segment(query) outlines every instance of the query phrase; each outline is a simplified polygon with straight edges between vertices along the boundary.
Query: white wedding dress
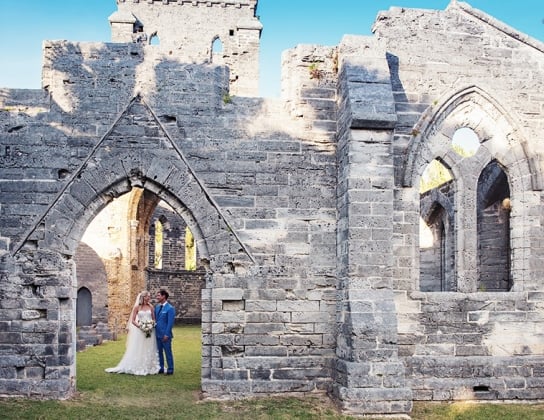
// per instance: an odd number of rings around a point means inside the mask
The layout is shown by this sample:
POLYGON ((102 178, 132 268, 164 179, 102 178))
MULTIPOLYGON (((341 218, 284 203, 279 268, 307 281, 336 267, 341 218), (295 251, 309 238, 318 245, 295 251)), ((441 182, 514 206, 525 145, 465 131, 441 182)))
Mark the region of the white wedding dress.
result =
MULTIPOLYGON (((151 331, 150 337, 146 337, 146 334, 130 322, 129 327, 129 331, 127 336, 126 349, 125 353, 117 366, 113 368, 106 369, 106 372, 113 373, 123 373, 137 375, 146 375, 157 374, 159 370, 159 366, 158 353, 156 339, 154 330, 151 331)), ((136 319, 140 322, 148 320, 152 320, 152 315, 149 309, 144 311, 139 311, 136 319)))

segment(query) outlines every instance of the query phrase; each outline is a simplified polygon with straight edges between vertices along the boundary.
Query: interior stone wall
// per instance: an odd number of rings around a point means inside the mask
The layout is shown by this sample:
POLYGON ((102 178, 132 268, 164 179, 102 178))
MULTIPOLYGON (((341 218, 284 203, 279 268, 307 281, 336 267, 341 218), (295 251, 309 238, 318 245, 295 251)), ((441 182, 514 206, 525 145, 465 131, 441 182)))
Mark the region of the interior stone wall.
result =
POLYGON ((95 324, 99 322, 108 323, 109 316, 108 307, 108 287, 107 274, 102 261, 93 249, 83 242, 81 242, 77 249, 74 259, 76 265, 77 285, 78 291, 81 287, 85 287, 91 292, 92 300, 92 323, 95 324))

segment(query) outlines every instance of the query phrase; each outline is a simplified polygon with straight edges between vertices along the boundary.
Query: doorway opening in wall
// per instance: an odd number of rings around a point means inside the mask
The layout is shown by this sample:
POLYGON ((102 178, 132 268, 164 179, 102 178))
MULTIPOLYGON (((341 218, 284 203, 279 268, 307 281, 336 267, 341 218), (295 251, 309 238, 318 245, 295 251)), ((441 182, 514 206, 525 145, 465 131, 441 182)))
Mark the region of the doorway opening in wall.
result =
MULTIPOLYGON (((89 337, 90 333, 86 330, 83 338, 90 341, 79 346, 100 344, 101 340, 114 340, 126 333, 126 328, 135 300, 141 291, 146 290, 150 292, 153 304, 157 290, 166 289, 170 295, 169 301, 176 309, 175 325, 193 325, 200 326, 202 318, 201 291, 205 285, 205 269, 198 264, 198 254, 192 232, 183 218, 171 207, 154 193, 140 188, 134 188, 129 192, 113 200, 94 218, 85 231, 75 255, 77 283, 78 289, 87 292, 79 294, 76 304, 77 313, 90 313, 90 328, 96 337, 89 337)), ((112 366, 120 361, 111 360, 112 366)), ((78 336, 82 332, 78 326, 78 336)), ((175 352, 175 339, 172 346, 175 352)))

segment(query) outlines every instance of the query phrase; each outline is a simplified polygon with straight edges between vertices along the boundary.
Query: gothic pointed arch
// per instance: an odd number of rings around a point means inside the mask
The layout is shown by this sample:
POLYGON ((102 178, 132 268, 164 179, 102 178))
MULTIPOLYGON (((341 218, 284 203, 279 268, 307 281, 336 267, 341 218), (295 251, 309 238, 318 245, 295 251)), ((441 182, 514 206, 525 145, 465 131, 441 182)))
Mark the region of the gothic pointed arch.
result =
POLYGON ((54 250, 66 255, 74 255, 78 243, 91 219, 116 197, 136 189, 148 190, 167 203, 185 219, 195 238, 199 254, 210 261, 210 269, 216 270, 234 258, 251 263, 253 259, 248 250, 239 238, 203 183, 192 169, 173 138, 141 97, 137 94, 127 106, 124 111, 97 143, 90 154, 61 190, 51 205, 36 222, 16 249, 15 254, 26 245, 54 250), (156 127, 156 138, 151 138, 137 134, 124 134, 134 132, 134 119, 156 127), (231 249, 239 249, 237 256, 232 254, 231 249))
POLYGON ((496 162, 507 176, 508 183, 500 183, 499 188, 508 189, 509 209, 509 225, 504 232, 505 242, 500 254, 508 257, 508 266, 502 270, 507 279, 500 280, 501 286, 496 286, 495 280, 485 280, 485 288, 491 291, 500 290, 522 290, 535 286, 534 281, 526 275, 525 267, 531 253, 531 243, 538 241, 531 229, 531 219, 523 209, 531 208, 538 212, 538 201, 532 192, 542 188, 541 175, 537 166, 534 152, 528 147, 521 129, 517 126, 512 115, 493 98, 476 86, 471 86, 453 94, 429 109, 412 131, 413 135, 409 145, 403 170, 403 185, 409 189, 417 185, 425 167, 434 159, 438 159, 450 169, 454 180, 453 199, 455 206, 453 254, 455 263, 455 281, 457 290, 461 292, 474 292, 481 288, 483 275, 490 277, 481 270, 481 252, 477 250, 482 239, 475 228, 479 215, 484 214, 477 208, 478 196, 484 193, 479 184, 479 176, 492 162, 496 162), (461 128, 468 128, 474 132, 480 144, 471 157, 462 156, 453 149, 452 144, 453 135, 461 128), (512 229, 521 234, 510 236, 505 233, 512 229), (519 252, 520 258, 509 257, 511 252, 519 252))
MULTIPOLYGON (((28 271, 48 277, 40 283, 55 288, 59 318, 64 320, 62 327, 66 337, 59 352, 74 355, 76 350, 75 327, 76 320, 74 291, 77 284, 75 253, 87 228, 100 212, 117 198, 130 193, 128 201, 134 203, 150 193, 152 205, 146 208, 130 210, 129 214, 136 216, 132 221, 142 220, 141 215, 148 214, 155 203, 162 200, 184 219, 194 236, 197 249, 205 268, 205 276, 199 317, 206 332, 216 307, 210 302, 221 295, 226 283, 224 278, 240 274, 244 276, 253 267, 254 259, 217 203, 183 154, 178 144, 182 140, 169 133, 140 95, 134 97, 107 131, 103 134, 77 169, 64 179, 60 190, 45 210, 33 223, 14 249, 12 257, 28 271)), ((144 286, 145 266, 129 268, 133 270, 123 284, 127 286, 121 303, 115 300, 117 314, 122 315, 133 301, 126 295, 134 295, 136 288, 144 286)), ((70 371, 70 377, 75 377, 75 355, 65 359, 70 371)), ((203 352, 203 366, 211 365, 211 351, 203 352)))
POLYGON ((494 160, 487 165, 481 173, 478 180, 477 210, 478 260, 478 290, 487 291, 508 291, 511 286, 510 266, 511 262, 510 251, 510 189, 507 175, 498 162, 494 160))
POLYGON ((219 35, 215 35, 212 39, 210 47, 210 61, 217 64, 221 64, 223 63, 224 45, 222 40, 219 35))
POLYGON ((534 154, 529 148, 528 143, 522 131, 509 112, 493 97, 477 86, 469 86, 452 93, 446 94, 443 99, 430 106, 414 126, 403 169, 403 186, 412 186, 414 181, 418 178, 418 168, 431 156, 443 155, 445 160, 452 156, 448 149, 451 140, 456 130, 462 127, 468 127, 474 130, 484 144, 498 160, 508 161, 514 172, 519 173, 520 178, 529 179, 523 183, 526 190, 541 190, 543 186, 542 175, 535 163, 534 154), (511 161, 514 151, 518 161, 511 161))

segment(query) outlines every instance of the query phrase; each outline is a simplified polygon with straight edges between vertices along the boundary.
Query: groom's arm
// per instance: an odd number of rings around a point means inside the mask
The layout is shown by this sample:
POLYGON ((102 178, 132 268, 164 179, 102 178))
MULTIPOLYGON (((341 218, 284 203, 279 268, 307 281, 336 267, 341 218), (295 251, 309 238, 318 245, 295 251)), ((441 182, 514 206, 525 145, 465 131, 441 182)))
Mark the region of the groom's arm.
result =
POLYGON ((175 308, 172 306, 171 305, 167 313, 167 325, 166 332, 171 333, 172 329, 174 325, 175 315, 175 308))

